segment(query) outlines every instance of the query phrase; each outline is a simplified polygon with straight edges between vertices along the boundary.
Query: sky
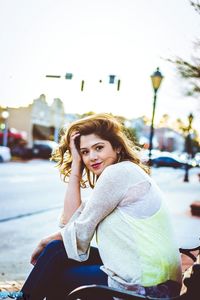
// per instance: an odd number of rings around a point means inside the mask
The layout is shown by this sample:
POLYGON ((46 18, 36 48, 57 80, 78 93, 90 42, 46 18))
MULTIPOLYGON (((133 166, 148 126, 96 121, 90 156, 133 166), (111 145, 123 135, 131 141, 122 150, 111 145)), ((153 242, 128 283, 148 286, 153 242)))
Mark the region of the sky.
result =
POLYGON ((13 107, 26 106, 42 94, 46 95, 47 100, 50 105, 54 98, 60 98, 64 103, 66 113, 84 113, 89 111, 100 112, 109 112, 129 118, 135 118, 145 115, 151 119, 153 99, 153 91, 150 77, 158 66, 164 77, 157 95, 156 112, 155 117, 157 122, 163 114, 169 114, 171 119, 179 118, 186 120, 191 111, 194 115, 196 123, 200 115, 198 108, 198 99, 183 95, 187 84, 178 75, 174 65, 170 63, 165 59, 179 56, 189 61, 194 51, 193 42, 198 39, 200 26, 200 17, 195 11, 188 0, 58 0, 0 0, 0 38, 1 42, 0 51, 0 82, 0 105, 13 107), (121 83, 119 92, 116 84, 109 84, 109 75, 116 75, 116 82, 119 78, 121 83), (65 73, 73 73, 72 80, 65 80, 65 73), (46 78, 48 74, 61 76, 61 78, 46 78), (84 89, 81 93, 81 80, 85 81, 84 89))

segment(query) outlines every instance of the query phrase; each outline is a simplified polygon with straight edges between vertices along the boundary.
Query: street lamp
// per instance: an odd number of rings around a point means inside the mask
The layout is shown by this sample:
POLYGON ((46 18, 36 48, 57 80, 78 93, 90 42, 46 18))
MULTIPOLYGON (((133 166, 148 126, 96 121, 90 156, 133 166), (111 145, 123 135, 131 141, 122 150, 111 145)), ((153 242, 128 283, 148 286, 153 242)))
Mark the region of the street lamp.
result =
POLYGON ((2 114, 2 118, 4 119, 4 123, 3 138, 3 146, 7 146, 8 136, 8 122, 9 112, 7 111, 3 111, 2 114))
MULTIPOLYGON (((187 134, 185 140, 185 149, 187 153, 188 159, 191 154, 192 154, 192 150, 191 139, 190 133, 192 126, 193 119, 194 117, 192 113, 190 113, 188 117, 188 121, 187 134)), ((185 165, 185 171, 184 182, 189 182, 189 175, 188 177, 189 169, 189 165, 187 162, 185 165)))
POLYGON ((156 104, 157 96, 157 92, 161 84, 163 77, 163 76, 159 70, 159 68, 156 69, 156 70, 151 76, 152 85, 154 90, 154 94, 153 107, 151 123, 150 131, 149 142, 149 165, 151 165, 151 160, 153 144, 154 128, 154 120, 156 104))

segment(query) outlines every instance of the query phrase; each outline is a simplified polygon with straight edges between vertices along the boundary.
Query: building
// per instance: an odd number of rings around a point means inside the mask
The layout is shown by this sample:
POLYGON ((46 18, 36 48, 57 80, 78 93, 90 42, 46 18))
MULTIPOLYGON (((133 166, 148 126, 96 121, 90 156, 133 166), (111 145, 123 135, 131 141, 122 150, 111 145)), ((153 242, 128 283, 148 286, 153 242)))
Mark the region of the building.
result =
MULTIPOLYGON (((154 128, 153 147, 153 148, 158 149, 162 151, 167 151, 171 152, 173 151, 182 152, 184 151, 185 143, 185 137, 176 131, 170 128, 166 127, 162 127, 158 128, 154 128)), ((150 125, 147 125, 143 119, 144 118, 140 118, 132 120, 131 121, 131 126, 135 128, 139 137, 139 141, 141 144, 145 144, 146 148, 148 148, 149 144, 150 129, 150 125)))
POLYGON ((9 115, 7 120, 9 129, 13 128, 23 134, 24 138, 27 139, 28 147, 31 147, 34 139, 46 139, 58 141, 59 128, 62 127, 65 121, 65 115, 63 102, 59 98, 54 99, 52 104, 49 106, 43 93, 38 99, 33 100, 33 103, 25 107, 14 108, 10 107, 7 108, 9 115))

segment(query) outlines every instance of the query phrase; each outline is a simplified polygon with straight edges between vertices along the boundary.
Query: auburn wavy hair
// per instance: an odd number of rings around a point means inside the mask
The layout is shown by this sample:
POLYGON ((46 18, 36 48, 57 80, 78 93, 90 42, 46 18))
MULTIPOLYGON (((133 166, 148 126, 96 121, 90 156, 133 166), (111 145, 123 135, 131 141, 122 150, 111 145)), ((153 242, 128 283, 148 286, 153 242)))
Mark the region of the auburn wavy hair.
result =
MULTIPOLYGON (((125 132, 123 124, 115 117, 109 114, 104 113, 100 114, 94 114, 84 118, 75 121, 70 124, 67 128, 65 127, 61 130, 60 135, 60 140, 58 148, 53 152, 51 159, 57 162, 57 166, 64 181, 67 182, 71 172, 72 156, 70 150, 70 137, 72 133, 78 131, 80 135, 85 135, 94 134, 100 137, 101 139, 109 141, 114 149, 120 148, 121 149, 120 153, 118 157, 118 162, 125 161, 130 161, 136 164, 142 168, 145 172, 149 174, 149 168, 140 161, 139 154, 139 148, 128 137, 125 132)), ((80 186, 84 188, 89 183, 90 187, 93 188, 97 179, 95 175, 85 167, 83 163, 83 171, 82 176, 80 180, 80 186)), ((80 137, 76 139, 76 144, 78 151, 80 148, 80 137)))

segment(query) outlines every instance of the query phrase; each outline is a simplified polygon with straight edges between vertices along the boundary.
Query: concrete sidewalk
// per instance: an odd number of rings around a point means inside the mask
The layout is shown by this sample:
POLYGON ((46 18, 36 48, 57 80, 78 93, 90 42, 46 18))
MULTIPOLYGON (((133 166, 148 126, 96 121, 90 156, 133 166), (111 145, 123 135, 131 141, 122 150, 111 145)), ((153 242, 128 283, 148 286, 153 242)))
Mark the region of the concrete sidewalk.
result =
POLYGON ((173 170, 173 176, 168 172, 167 168, 162 168, 162 176, 159 176, 158 169, 153 169, 152 176, 158 184, 165 195, 166 201, 171 213, 175 231, 179 247, 188 248, 194 248, 200 244, 200 216, 192 216, 191 211, 190 205, 196 201, 200 201, 200 184, 198 175, 200 171, 200 169, 198 168, 191 169, 189 173, 189 182, 184 182, 184 169, 181 173, 178 169, 173 170))

